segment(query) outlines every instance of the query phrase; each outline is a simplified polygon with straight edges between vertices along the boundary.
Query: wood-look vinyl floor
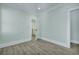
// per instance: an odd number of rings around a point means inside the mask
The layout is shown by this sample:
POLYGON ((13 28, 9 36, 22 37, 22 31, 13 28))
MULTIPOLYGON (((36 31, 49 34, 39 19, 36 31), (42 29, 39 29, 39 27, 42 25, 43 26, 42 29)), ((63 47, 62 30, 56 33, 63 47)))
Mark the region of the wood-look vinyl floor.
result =
POLYGON ((26 42, 19 44, 13 45, 8 47, 2 48, 0 48, 0 55, 75 55, 79 54, 79 45, 75 44, 74 45, 73 43, 71 48, 66 48, 52 43, 39 39, 38 40, 34 40, 32 41, 26 42))

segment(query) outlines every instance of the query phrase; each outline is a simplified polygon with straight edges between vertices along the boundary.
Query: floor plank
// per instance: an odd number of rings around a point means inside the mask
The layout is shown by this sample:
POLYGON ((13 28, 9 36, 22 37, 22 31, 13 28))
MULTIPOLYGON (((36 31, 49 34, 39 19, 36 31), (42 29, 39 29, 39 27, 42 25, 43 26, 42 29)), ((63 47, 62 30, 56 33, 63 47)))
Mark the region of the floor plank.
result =
POLYGON ((30 42, 25 42, 20 44, 14 45, 8 47, 2 48, 0 48, 0 55, 79 55, 79 45, 77 44, 70 44, 73 46, 70 48, 66 48, 52 43, 39 39, 38 40, 28 41, 30 42))

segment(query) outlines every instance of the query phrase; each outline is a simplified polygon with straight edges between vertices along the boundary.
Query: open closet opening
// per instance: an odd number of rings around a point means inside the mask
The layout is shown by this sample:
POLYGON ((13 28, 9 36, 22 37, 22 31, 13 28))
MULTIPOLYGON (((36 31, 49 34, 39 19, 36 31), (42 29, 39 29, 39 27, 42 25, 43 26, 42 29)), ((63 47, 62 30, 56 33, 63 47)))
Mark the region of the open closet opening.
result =
POLYGON ((70 44, 71 48, 72 48, 79 51, 79 8, 75 9, 74 9, 70 11, 70 40, 71 46, 70 44))

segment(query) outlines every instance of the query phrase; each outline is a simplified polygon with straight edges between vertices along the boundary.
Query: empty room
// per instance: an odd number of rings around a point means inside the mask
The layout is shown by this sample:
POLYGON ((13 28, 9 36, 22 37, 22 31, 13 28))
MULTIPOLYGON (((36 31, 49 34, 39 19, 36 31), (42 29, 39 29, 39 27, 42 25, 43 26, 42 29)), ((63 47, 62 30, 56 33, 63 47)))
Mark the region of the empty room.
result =
POLYGON ((0 55, 78 55, 79 53, 79 4, 77 3, 0 3, 0 55))

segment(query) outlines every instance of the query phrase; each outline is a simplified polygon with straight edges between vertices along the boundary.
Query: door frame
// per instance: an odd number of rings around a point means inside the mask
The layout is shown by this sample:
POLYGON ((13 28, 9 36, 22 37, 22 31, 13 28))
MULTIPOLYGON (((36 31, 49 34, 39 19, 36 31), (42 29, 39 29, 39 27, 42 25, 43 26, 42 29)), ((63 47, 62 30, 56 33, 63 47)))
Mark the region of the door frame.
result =
POLYGON ((33 17, 29 16, 29 24, 30 28, 29 33, 30 31, 30 40, 32 40, 32 18, 33 17))
POLYGON ((68 9, 67 18, 67 40, 68 48, 72 47, 71 46, 71 28, 70 30, 71 24, 71 20, 70 15, 71 11, 73 11, 79 9, 79 7, 74 7, 76 8, 72 8, 68 9))

